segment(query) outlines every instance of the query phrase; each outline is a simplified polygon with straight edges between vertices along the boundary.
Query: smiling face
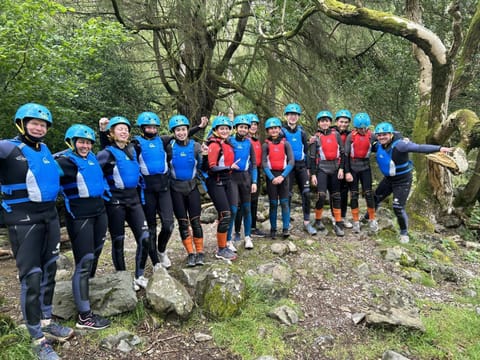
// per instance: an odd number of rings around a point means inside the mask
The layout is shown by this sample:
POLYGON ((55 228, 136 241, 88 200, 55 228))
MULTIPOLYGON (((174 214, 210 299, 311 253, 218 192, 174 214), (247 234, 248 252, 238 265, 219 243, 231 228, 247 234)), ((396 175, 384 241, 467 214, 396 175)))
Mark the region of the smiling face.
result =
POLYGON ((236 126, 236 130, 237 134, 241 136, 242 137, 246 136, 248 133, 249 128, 248 125, 244 124, 240 124, 236 126))
POLYGON ((393 133, 377 133, 376 136, 378 141, 381 145, 385 145, 389 144, 392 140, 393 136, 393 133))
POLYGON ((38 119, 33 118, 29 120, 28 120, 25 126, 26 134, 36 138, 41 138, 45 136, 46 134, 48 129, 48 125, 46 121, 38 119))
POLYGON ((85 158, 92 149, 93 143, 91 140, 83 138, 76 138, 75 145, 75 149, 78 155, 85 158))
POLYGON ((338 129, 342 132, 347 130, 349 126, 350 122, 350 121, 348 118, 344 117, 340 117, 336 119, 336 124, 338 129))
POLYGON ((321 117, 318 121, 318 128, 321 130, 325 130, 329 129, 329 128, 331 124, 331 119, 327 117, 321 117))
POLYGON ((144 133, 151 135, 156 135, 158 132, 157 126, 153 125, 146 125, 142 126, 144 133))
POLYGON ((182 125, 174 128, 174 135, 175 139, 180 141, 184 141, 187 139, 188 135, 188 127, 183 125, 182 125))
POLYGON ((280 127, 276 126, 275 126, 267 129, 267 135, 273 139, 274 139, 278 137, 280 133, 280 127))
POLYGON ((129 132, 129 127, 125 124, 117 124, 110 130, 110 134, 113 139, 116 143, 120 145, 128 143, 130 133, 129 132))
POLYGON ((229 126, 225 125, 219 125, 215 130, 219 137, 223 139, 227 139, 230 135, 231 131, 231 129, 229 126))
POLYGON ((252 122, 250 127, 249 130, 249 134, 252 136, 256 135, 258 128, 258 123, 256 122, 252 122))
POLYGON ((296 113, 288 113, 284 116, 286 116, 287 122, 290 127, 295 127, 299 119, 300 115, 296 113))

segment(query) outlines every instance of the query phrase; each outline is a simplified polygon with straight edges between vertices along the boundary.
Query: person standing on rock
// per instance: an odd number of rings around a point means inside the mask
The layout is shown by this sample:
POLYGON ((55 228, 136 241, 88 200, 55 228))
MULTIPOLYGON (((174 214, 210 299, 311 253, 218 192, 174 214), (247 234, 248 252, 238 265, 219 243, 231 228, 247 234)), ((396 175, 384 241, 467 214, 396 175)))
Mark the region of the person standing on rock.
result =
POLYGON ((112 258, 114 266, 117 271, 126 271, 126 266, 124 253, 125 231, 125 222, 127 222, 133 233, 137 246, 135 260, 135 272, 134 289, 146 288, 149 280, 144 276, 145 266, 147 260, 149 247, 149 235, 147 223, 138 192, 140 177, 140 168, 134 146, 130 141, 130 133, 131 125, 128 119, 122 116, 116 116, 108 120, 100 120, 100 131, 105 130, 109 140, 109 144, 97 154, 97 158, 110 188, 111 196, 106 205, 108 220, 108 227, 112 242, 112 258))
POLYGON ((89 279, 94 277, 99 258, 102 251, 105 240, 107 228, 107 217, 103 197, 108 189, 101 167, 92 151, 92 147, 95 141, 95 132, 88 125, 74 124, 65 132, 65 141, 69 149, 56 155, 56 160, 61 169, 60 181, 66 208, 66 225, 72 247, 75 263, 75 269, 72 279, 72 288, 74 300, 78 311, 77 328, 100 330, 106 328, 110 325, 110 321, 92 312, 89 299, 89 279))
POLYGON ((408 217, 405 208, 407 199, 411 188, 413 177, 412 173, 413 165, 409 158, 409 152, 422 153, 427 153, 441 152, 445 153, 452 152, 454 148, 444 147, 440 145, 418 144, 412 142, 402 137, 399 133, 395 132, 393 125, 388 122, 381 122, 375 128, 375 133, 377 140, 372 147, 372 151, 376 152, 376 159, 378 166, 384 177, 375 190, 375 203, 376 207, 391 194, 393 194, 393 210, 397 219, 400 229, 400 243, 409 243, 408 226, 408 217))
POLYGON ((189 138, 190 121, 186 116, 178 114, 171 117, 169 121, 169 130, 173 133, 174 137, 167 146, 167 156, 170 168, 170 189, 173 205, 173 210, 178 223, 181 240, 187 252, 187 266, 191 267, 205 265, 203 230, 200 222, 201 208, 201 196, 197 186, 197 181, 196 177, 200 173, 203 155, 200 144, 189 138))
POLYGON ((60 189, 59 169, 49 149, 43 142, 44 138, 53 122, 51 113, 45 106, 34 103, 27 103, 17 109, 13 122, 21 134, 13 139, 0 141, 0 177, 2 201, 2 213, 4 222, 7 227, 9 239, 16 262, 21 286, 20 303, 27 330, 33 340, 34 350, 39 359, 55 360, 59 358, 46 337, 65 341, 74 335, 73 329, 61 325, 52 321, 52 303, 55 285, 56 265, 60 249, 60 225, 56 205, 56 199, 60 189))
POLYGON ((281 134, 281 120, 275 117, 271 117, 265 123, 265 128, 267 132, 267 138, 262 146, 262 164, 267 180, 267 191, 269 202, 270 238, 275 239, 277 235, 277 218, 278 206, 280 202, 282 218, 282 237, 287 239, 290 235, 289 231, 290 221, 289 192, 289 175, 295 165, 295 161, 291 145, 286 140, 281 134))
POLYGON ((231 176, 232 170, 236 170, 240 168, 234 160, 234 151, 229 139, 232 128, 232 121, 228 117, 220 115, 215 117, 212 123, 211 134, 207 140, 208 151, 208 155, 204 156, 202 170, 208 174, 206 181, 209 196, 210 196, 218 214, 217 237, 217 244, 218 248, 215 256, 220 259, 227 260, 234 260, 238 257, 233 250, 228 247, 227 240, 227 234, 231 217, 231 208, 233 201, 231 186, 231 176))

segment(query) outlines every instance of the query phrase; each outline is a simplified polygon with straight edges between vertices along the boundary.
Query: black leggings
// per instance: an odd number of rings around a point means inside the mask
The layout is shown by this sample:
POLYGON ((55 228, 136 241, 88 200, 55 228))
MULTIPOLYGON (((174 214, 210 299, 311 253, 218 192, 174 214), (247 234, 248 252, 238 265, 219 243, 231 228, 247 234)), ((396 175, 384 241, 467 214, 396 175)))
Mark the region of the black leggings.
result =
POLYGON ((208 193, 217 211, 219 220, 217 228, 217 233, 226 233, 228 230, 230 219, 231 213, 230 209, 233 202, 231 187, 231 183, 229 179, 218 181, 217 182, 213 175, 207 178, 207 182, 208 193))
POLYGON ((173 202, 173 210, 178 222, 180 235, 182 241, 189 237, 189 230, 188 226, 190 222, 192 226, 193 237, 198 238, 203 238, 203 232, 200 225, 201 203, 201 197, 197 187, 195 187, 191 192, 184 194, 171 189, 171 194, 173 202))

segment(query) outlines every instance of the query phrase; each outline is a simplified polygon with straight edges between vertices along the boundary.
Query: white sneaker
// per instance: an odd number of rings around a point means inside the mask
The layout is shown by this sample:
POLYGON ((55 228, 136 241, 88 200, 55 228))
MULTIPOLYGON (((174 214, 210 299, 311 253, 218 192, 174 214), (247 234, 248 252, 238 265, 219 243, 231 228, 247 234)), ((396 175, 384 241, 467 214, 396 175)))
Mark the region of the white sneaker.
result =
POLYGON ((253 249, 253 245, 252 238, 249 236, 245 236, 245 246, 244 244, 245 249, 253 249))
POLYGON ((159 270, 159 269, 163 267, 161 263, 160 262, 156 264, 155 264, 153 268, 153 272, 155 272, 159 270))
POLYGON ((227 244, 228 249, 232 250, 231 251, 236 253, 237 251, 236 247, 234 246, 233 241, 228 241, 227 244))
POLYGON ((407 235, 400 235, 400 242, 401 244, 405 244, 409 243, 409 236, 407 235))
POLYGON ((147 287, 148 283, 148 279, 146 278, 142 275, 141 277, 135 278, 134 283, 140 287, 145 289, 147 287))
POLYGON ((369 227, 371 231, 376 233, 377 231, 378 233, 379 228, 377 220, 373 219, 375 220, 369 220, 369 227))
POLYGON ((166 269, 170 268, 171 267, 171 263, 170 258, 169 260, 166 250, 164 253, 160 252, 158 253, 159 259, 161 266, 162 266, 166 269))
POLYGON ((352 225, 352 229, 353 233, 358 233, 356 234, 360 233, 360 222, 358 221, 354 221, 352 225))
POLYGON ((138 291, 140 290, 140 286, 136 284, 135 280, 134 279, 133 284, 134 291, 138 291))
POLYGON ((348 219, 344 218, 343 220, 342 218, 344 228, 350 229, 354 226, 353 225, 348 219))

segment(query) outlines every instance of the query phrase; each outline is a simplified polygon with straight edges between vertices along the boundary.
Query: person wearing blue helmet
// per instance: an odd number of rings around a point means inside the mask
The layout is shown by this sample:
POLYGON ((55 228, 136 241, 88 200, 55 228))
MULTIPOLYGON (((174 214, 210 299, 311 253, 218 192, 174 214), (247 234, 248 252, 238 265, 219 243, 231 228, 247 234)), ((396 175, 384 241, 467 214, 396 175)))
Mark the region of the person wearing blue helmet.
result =
POLYGON ((126 271, 124 252, 125 230, 126 221, 133 233, 137 246, 135 261, 134 289, 146 288, 149 280, 144 276, 149 247, 149 237, 148 226, 137 189, 140 181, 140 166, 137 159, 137 153, 134 146, 130 141, 130 133, 131 125, 128 119, 122 116, 116 116, 111 118, 105 128, 109 144, 97 153, 97 158, 110 188, 111 195, 106 204, 109 231, 112 242, 112 260, 116 271, 126 271))
POLYGON ((376 158, 377 164, 384 177, 375 190, 375 205, 376 207, 391 194, 393 194, 393 202, 392 206, 400 228, 400 243, 409 243, 408 226, 408 217, 406 213, 406 202, 411 188, 413 177, 412 173, 413 165, 409 158, 409 153, 413 152, 418 153, 429 153, 440 152, 447 153, 453 151, 453 148, 445 147, 440 145, 422 144, 417 144, 403 138, 399 133, 395 132, 393 125, 388 122, 381 122, 375 128, 375 135, 377 140, 372 147, 372 151, 376 153, 376 158))
POLYGON ((333 227, 334 231, 337 236, 344 236, 343 223, 341 213, 340 181, 344 176, 344 156, 343 143, 340 135, 335 129, 331 127, 332 115, 329 111, 324 110, 317 113, 318 129, 309 149, 309 163, 311 166, 310 170, 312 175, 312 184, 317 187, 318 198, 315 205, 315 225, 318 230, 326 230, 322 221, 323 210, 328 190, 331 198, 331 205, 334 218, 334 223, 333 227))
POLYGON ((280 203, 282 218, 282 237, 287 239, 290 235, 289 231, 290 221, 289 186, 290 177, 289 176, 295 165, 295 161, 292 148, 290 144, 281 134, 281 120, 275 116, 266 120, 265 127, 267 134, 267 138, 262 146, 262 164, 266 177, 267 192, 269 200, 270 238, 275 239, 277 235, 277 218, 278 206, 280 203))
POLYGON ((378 224, 375 218, 375 203, 372 185, 372 176, 370 164, 370 155, 374 137, 369 128, 371 123, 370 116, 364 112, 356 113, 353 119, 353 130, 347 137, 345 145, 345 178, 348 184, 351 195, 351 199, 350 203, 353 221, 353 227, 352 231, 355 233, 360 233, 359 196, 359 184, 362 183, 362 192, 366 201, 370 230, 374 233, 378 231, 378 224))
POLYGON ((173 210, 178 223, 178 227, 182 243, 187 252, 187 267, 203 266, 205 262, 203 230, 200 221, 201 209, 201 196, 197 184, 197 178, 201 173, 202 162, 204 153, 202 151, 201 145, 189 137, 190 120, 185 116, 178 114, 171 117, 169 121, 169 129, 174 138, 170 142, 166 148, 168 161, 170 169, 170 190, 173 203, 173 210))
POLYGON ((257 192, 257 167, 255 151, 248 136, 251 120, 246 114, 236 115, 233 122, 234 132, 229 140, 234 150, 234 160, 238 162, 239 169, 233 171, 231 176, 233 202, 231 208, 231 218, 227 236, 227 242, 231 241, 233 229, 234 229, 237 212, 241 212, 244 220, 244 230, 245 240, 244 245, 245 249, 253 249, 253 244, 251 236, 251 226, 252 222, 251 207, 251 194, 257 192))
MULTIPOLYGON (((343 144, 345 147, 346 138, 350 133, 350 129, 349 129, 352 118, 351 112, 346 109, 339 109, 335 114, 335 124, 333 127, 340 135, 343 144)), ((349 229, 353 227, 353 225, 346 216, 347 212, 349 187, 345 178, 340 181, 341 209, 342 220, 344 227, 349 229)))
POLYGON ((73 330, 52 321, 52 303, 55 285, 56 265, 60 249, 60 224, 56 206, 56 199, 60 189, 60 179, 58 167, 50 151, 43 141, 53 121, 51 113, 45 106, 34 103, 27 103, 18 108, 14 117, 14 124, 20 133, 16 138, 0 140, 0 189, 2 200, 2 216, 8 231, 10 244, 16 261, 21 288, 20 303, 26 327, 33 341, 35 354, 40 358, 59 359, 47 338, 66 340, 74 335, 73 330))
POLYGON ((231 218, 231 208, 233 204, 231 177, 232 170, 239 170, 238 161, 234 161, 235 156, 233 148, 229 140, 233 124, 229 117, 220 115, 215 117, 212 123, 212 131, 210 136, 207 140, 208 153, 203 160, 203 171, 207 172, 208 176, 206 182, 208 193, 218 213, 217 238, 217 248, 216 257, 228 261, 235 260, 237 257, 233 249, 229 248, 227 241, 227 235, 231 218))
POLYGON ((292 103, 285 106, 284 113, 286 122, 282 128, 282 134, 290 144, 295 158, 295 165, 289 176, 289 201, 291 207, 291 199, 293 192, 293 185, 296 182, 301 194, 303 215, 303 229, 310 235, 315 235, 317 232, 310 222, 310 188, 308 158, 307 154, 308 148, 308 142, 306 133, 301 125, 297 124, 302 113, 300 105, 292 103))
POLYGON ((96 139, 94 130, 83 124, 74 124, 66 131, 65 139, 68 149, 56 155, 56 160, 61 170, 60 181, 66 209, 65 220, 68 234, 71 242, 75 263, 75 269, 72 278, 72 288, 74 301, 78 312, 76 328, 97 330, 106 328, 110 325, 110 321, 92 312, 89 299, 89 279, 94 277, 99 259, 105 242, 107 227, 107 216, 103 198, 108 194, 108 187, 104 178, 102 170, 92 150, 93 145, 96 139))

